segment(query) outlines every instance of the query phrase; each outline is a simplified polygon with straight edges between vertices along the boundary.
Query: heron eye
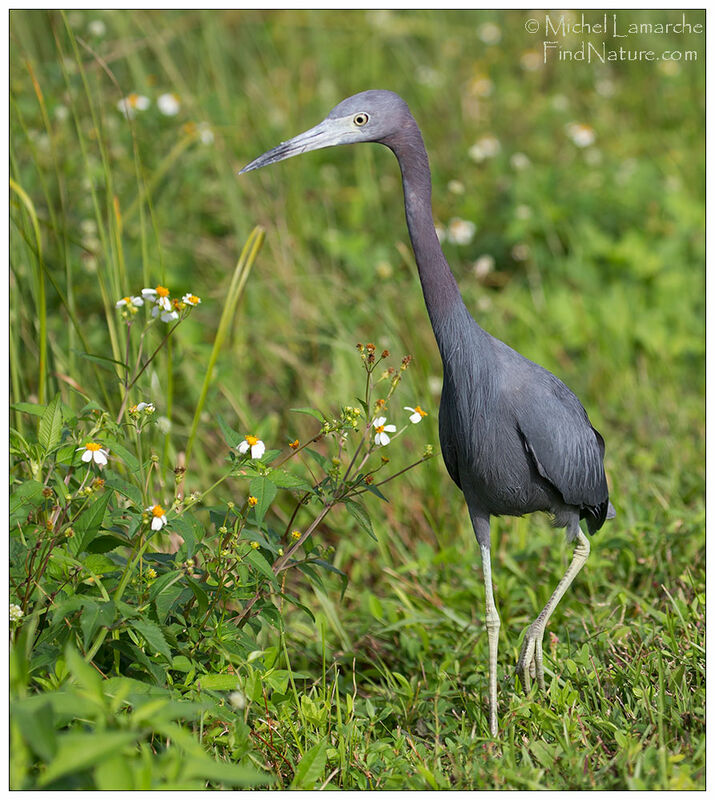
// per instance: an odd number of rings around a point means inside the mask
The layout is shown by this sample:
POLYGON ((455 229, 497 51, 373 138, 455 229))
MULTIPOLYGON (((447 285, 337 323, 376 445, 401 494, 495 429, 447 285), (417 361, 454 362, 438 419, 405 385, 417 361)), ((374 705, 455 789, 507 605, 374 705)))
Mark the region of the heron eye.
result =
POLYGON ((354 124, 358 126, 363 126, 367 123, 369 118, 366 113, 358 113, 353 119, 354 124))

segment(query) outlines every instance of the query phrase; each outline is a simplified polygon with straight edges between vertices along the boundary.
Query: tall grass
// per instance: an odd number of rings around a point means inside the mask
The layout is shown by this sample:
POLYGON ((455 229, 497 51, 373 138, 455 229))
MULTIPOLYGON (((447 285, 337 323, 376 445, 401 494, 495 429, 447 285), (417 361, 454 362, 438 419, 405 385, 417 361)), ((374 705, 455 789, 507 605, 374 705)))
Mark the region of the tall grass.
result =
MULTIPOLYGON (((316 11, 11 12, 11 400, 45 402, 57 393, 74 412, 95 396, 117 414, 118 361, 124 357, 115 300, 157 283, 199 293, 204 301, 136 385, 170 423, 162 457, 166 486, 183 457, 208 485, 220 475, 218 415, 270 442, 310 436, 311 418, 289 413, 293 406, 325 406, 354 394, 354 344, 360 340, 415 356, 403 391, 430 412, 413 444, 390 452, 395 469, 414 461, 414 450, 437 441, 439 361, 407 242, 398 170, 389 151, 374 145, 317 152, 238 179, 235 171, 261 152, 316 123, 343 97, 366 88, 390 88, 405 96, 422 128, 433 168, 435 220, 446 229, 455 217, 477 223, 470 243, 443 245, 468 305, 484 328, 559 375, 580 397, 607 443, 606 466, 618 517, 593 540, 592 557, 549 627, 559 638, 549 655, 552 706, 513 694, 509 677, 522 631, 550 594, 570 555, 542 519, 494 520, 494 570, 501 625, 500 660, 504 737, 499 761, 486 749, 483 591, 469 523, 458 494, 436 458, 374 509, 377 543, 364 539, 352 521, 325 522, 319 534, 351 581, 341 603, 339 580, 325 594, 295 585, 316 619, 286 609, 281 638, 268 626, 260 633, 267 668, 290 670, 290 692, 277 680, 266 701, 279 726, 268 740, 261 691, 245 714, 254 731, 292 759, 312 751, 317 767, 294 785, 334 788, 688 788, 704 782, 704 404, 704 44, 674 36, 635 36, 637 48, 698 48, 697 63, 537 64, 521 11, 322 12, 316 11), (133 91, 151 98, 151 107, 126 120, 116 104, 133 91), (267 233, 259 256, 235 259, 257 225, 267 233), (161 116, 155 102, 162 92, 177 92, 182 108, 176 117, 161 116), (487 134, 499 142, 495 156, 475 161, 469 149, 487 134), (572 123, 590 126, 596 142, 580 148, 568 134, 572 123), (495 23, 501 38, 490 43, 484 24, 495 23), (101 36, 88 26, 95 18, 106 26, 101 36)), ((256 744, 277 761, 274 770, 287 787, 294 778, 273 749, 256 744)), ((623 12, 631 21, 650 21, 654 12, 623 12)), ((14 410, 11 422, 22 434, 28 419, 14 410)), ((292 510, 278 501, 274 514, 283 522, 292 510)))

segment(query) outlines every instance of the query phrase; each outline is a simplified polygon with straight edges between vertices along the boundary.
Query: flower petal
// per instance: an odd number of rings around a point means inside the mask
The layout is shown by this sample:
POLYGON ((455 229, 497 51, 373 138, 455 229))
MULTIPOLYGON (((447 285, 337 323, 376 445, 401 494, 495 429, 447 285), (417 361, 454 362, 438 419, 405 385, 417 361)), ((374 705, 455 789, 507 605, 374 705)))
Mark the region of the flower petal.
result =
POLYGON ((152 530, 157 531, 161 529, 164 524, 162 518, 154 516, 152 520, 151 527, 152 530))
POLYGON ((388 425, 384 425, 384 431, 392 433, 396 432, 396 426, 392 424, 388 425))
POLYGON ((85 449, 85 451, 83 455, 82 456, 82 461, 85 462, 89 462, 92 460, 93 456, 93 452, 89 450, 85 449))
POLYGON ((237 448, 239 453, 244 454, 247 452, 250 446, 247 441, 244 441, 239 444, 237 448))
POLYGON ((255 459, 261 459, 266 451, 265 444, 259 440, 256 444, 251 447, 251 457, 255 459))
POLYGON ((382 416, 384 417, 379 417, 374 420, 373 422, 373 426, 376 427, 383 426, 386 421, 386 417, 382 416))
POLYGON ((102 450, 98 450, 93 453, 94 462, 101 466, 107 465, 107 457, 102 450))

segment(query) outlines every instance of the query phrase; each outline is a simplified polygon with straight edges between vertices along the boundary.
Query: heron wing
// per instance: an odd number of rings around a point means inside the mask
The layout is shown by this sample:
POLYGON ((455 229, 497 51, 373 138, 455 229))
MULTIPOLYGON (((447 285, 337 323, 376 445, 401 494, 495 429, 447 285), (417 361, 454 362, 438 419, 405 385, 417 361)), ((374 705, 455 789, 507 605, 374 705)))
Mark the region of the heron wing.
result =
POLYGON ((514 405, 519 430, 526 449, 533 460, 537 471, 559 491, 566 503, 576 506, 585 511, 589 527, 597 523, 599 528, 605 519, 608 508, 608 491, 603 464, 604 440, 591 424, 585 410, 576 396, 559 380, 544 370, 541 380, 529 387, 530 402, 519 402, 514 405))

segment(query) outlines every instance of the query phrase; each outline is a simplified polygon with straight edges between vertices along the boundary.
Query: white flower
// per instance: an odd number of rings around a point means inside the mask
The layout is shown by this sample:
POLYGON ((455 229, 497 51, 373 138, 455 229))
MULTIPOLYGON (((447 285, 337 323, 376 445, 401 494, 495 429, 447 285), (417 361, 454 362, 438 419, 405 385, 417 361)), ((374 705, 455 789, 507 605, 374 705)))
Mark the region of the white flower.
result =
POLYGON ((566 132, 569 137, 576 146, 582 148, 588 147, 594 143, 596 139, 595 131, 588 125, 580 123, 571 122, 566 125, 566 132))
POLYGON ((412 412, 409 418, 410 422, 414 424, 419 423, 426 415, 427 417, 427 412, 423 411, 419 405, 415 407, 404 407, 404 411, 405 410, 412 412))
POLYGON ((510 163, 513 169, 520 171, 526 169, 530 166, 531 162, 527 155, 521 152, 517 152, 511 156, 510 163))
POLYGON ((377 417, 372 424, 376 431, 375 440, 375 444, 382 446, 389 444, 391 438, 386 434, 396 432, 396 425, 386 425, 386 417, 377 417))
POLYGON ((169 289, 160 285, 154 288, 144 288, 141 295, 147 300, 152 299, 155 305, 152 309, 152 316, 155 317, 161 313, 161 320, 164 322, 169 322, 178 318, 178 313, 172 309, 172 302, 169 296, 169 289))
POLYGON ((253 459, 262 459, 266 449, 264 442, 252 435, 246 435, 245 440, 238 445, 237 449, 240 454, 246 454, 250 449, 250 457, 253 459))
POLYGON ((569 106, 569 100, 565 95, 561 94, 557 94, 552 97, 551 102, 552 108, 557 111, 565 111, 569 106))
POLYGON ((22 610, 20 606, 16 604, 10 604, 9 610, 10 620, 11 623, 16 623, 20 621, 24 615, 22 610))
POLYGON ((148 415, 154 413, 156 409, 153 403, 141 402, 135 406, 133 410, 139 413, 144 412, 148 415))
POLYGON ((181 106, 179 98, 175 93, 163 93, 157 100, 157 106, 161 114, 168 116, 175 116, 179 111, 181 106))
POLYGON ((186 293, 182 298, 182 302, 186 304, 191 306, 195 306, 201 303, 201 299, 197 296, 190 293, 186 293))
POLYGON ((168 417, 164 416, 160 416, 157 420, 157 427, 160 433, 165 435, 169 433, 171 429, 171 422, 168 417))
POLYGON ((242 710, 246 705, 246 697, 241 691, 235 691, 230 694, 228 698, 230 703, 232 707, 238 710, 242 710))
POLYGON ((93 20, 88 24, 87 28, 90 35, 97 37, 101 37, 105 34, 106 30, 105 23, 101 20, 93 20))
POLYGON ((485 75, 481 74, 473 78, 469 85, 469 88, 471 92, 479 97, 487 97, 491 95, 494 88, 494 83, 485 75))
POLYGON ((145 508, 146 512, 150 512, 152 516, 151 527, 152 530, 157 531, 161 530, 161 528, 167 524, 167 520, 165 511, 159 504, 145 508))
POLYGON ((126 97, 121 99, 117 104, 118 110, 124 114, 128 119, 134 118, 136 111, 145 111, 149 106, 151 101, 147 97, 136 93, 132 93, 126 97))
POLYGON ((81 458, 82 461, 88 463, 93 462, 101 467, 107 464, 109 454, 107 449, 101 447, 101 445, 95 442, 87 442, 84 446, 77 448, 77 452, 83 451, 83 454, 81 458))
POLYGON ((494 22, 486 22, 479 27, 477 33, 479 37, 485 44, 490 45, 498 43, 501 38, 501 30, 494 22))
POLYGON ((202 144, 207 145, 211 145, 214 141, 214 135, 213 131, 210 126, 208 122, 200 122, 197 127, 199 138, 202 144))
POLYGON ((495 263, 494 257, 489 254, 483 254, 473 263, 473 269, 476 277, 480 279, 485 277, 494 269, 495 263))
POLYGON ((465 190, 464 184, 458 180, 450 180, 447 185, 447 190, 455 194, 460 195, 464 194, 465 190))
POLYGON ((179 315, 177 311, 169 310, 162 310, 163 306, 160 306, 159 301, 152 309, 152 316, 155 317, 161 314, 161 321, 167 323, 178 319, 179 315))
POLYGON ((143 306, 144 302, 143 297, 135 296, 126 296, 116 302, 115 307, 117 308, 128 307, 129 311, 133 307, 143 306))
POLYGON ((603 97, 609 97, 613 96, 616 90, 616 86, 614 82, 608 78, 604 78, 595 82, 595 88, 597 93, 603 97))
POLYGON ((474 236, 476 230, 476 226, 473 222, 464 220, 459 218, 455 218, 449 221, 448 232, 448 239, 451 243, 459 245, 465 245, 470 243, 474 236))
POLYGON ((69 116, 69 109, 65 105, 59 104, 54 108, 54 115, 57 120, 61 122, 67 120, 69 116))
POLYGON ((489 158, 492 158, 500 152, 501 148, 499 140, 492 135, 485 135, 476 142, 468 151, 469 156, 478 163, 480 163, 489 158))
POLYGON ((536 50, 527 50, 522 55, 520 61, 522 68, 528 71, 536 71, 543 65, 544 59, 543 54, 536 50))
POLYGON ((417 69, 415 75, 417 81, 422 84, 431 87, 438 87, 441 83, 441 76, 436 70, 426 65, 420 65, 417 69))

